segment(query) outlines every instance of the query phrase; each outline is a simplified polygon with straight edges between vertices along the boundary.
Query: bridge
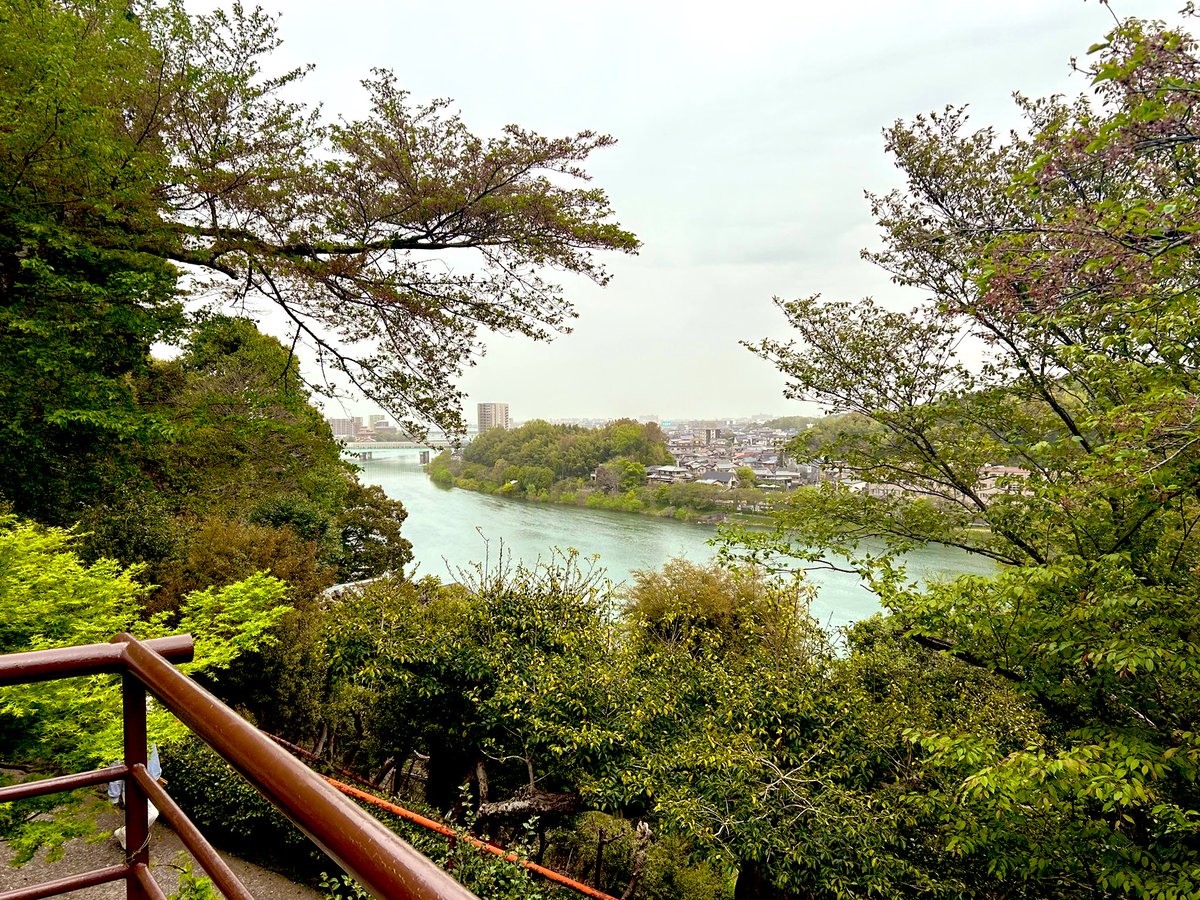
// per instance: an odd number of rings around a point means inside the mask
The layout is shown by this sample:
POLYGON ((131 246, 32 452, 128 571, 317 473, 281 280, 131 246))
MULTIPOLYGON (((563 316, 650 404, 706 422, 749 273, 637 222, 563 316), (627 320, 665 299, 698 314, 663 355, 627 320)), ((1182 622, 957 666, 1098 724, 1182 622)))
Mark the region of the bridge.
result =
POLYGON ((352 453, 375 450, 393 450, 446 449, 454 446, 453 442, 444 438, 431 438, 421 442, 412 440, 398 441, 347 441, 342 443, 343 451, 352 453))
MULTIPOLYGON (((424 441, 409 440, 389 441, 342 441, 342 453, 362 460, 371 460, 381 451, 398 450, 420 450, 420 463, 427 464, 432 451, 451 448, 456 445, 448 437, 429 437, 424 441)), ((465 436, 460 443, 465 443, 470 439, 465 436)))

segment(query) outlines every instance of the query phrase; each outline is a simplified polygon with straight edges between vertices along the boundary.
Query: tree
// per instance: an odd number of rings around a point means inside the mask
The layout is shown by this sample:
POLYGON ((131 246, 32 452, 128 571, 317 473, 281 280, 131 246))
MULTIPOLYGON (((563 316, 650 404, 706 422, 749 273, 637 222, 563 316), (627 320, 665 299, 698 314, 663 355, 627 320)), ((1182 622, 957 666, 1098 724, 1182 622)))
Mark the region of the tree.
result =
MULTIPOLYGON (((751 348, 776 364, 789 379, 786 395, 858 414, 875 424, 827 442, 820 452, 856 478, 899 487, 883 498, 830 484, 799 495, 775 536, 751 540, 752 553, 838 554, 866 576, 912 639, 1008 682, 1046 720, 1024 748, 1006 751, 980 729, 946 724, 910 736, 935 764, 969 767, 955 789, 939 797, 953 854, 982 854, 990 871, 1035 895, 1181 897, 1196 893, 1199 796, 1195 789, 1198 648, 1195 644, 1200 463, 1196 452, 1198 301, 1195 245, 1200 207, 1194 176, 1200 142, 1193 129, 1200 74, 1195 41, 1184 33, 1128 19, 1092 50, 1093 99, 1021 101, 1030 130, 1001 143, 990 129, 968 133, 965 111, 955 108, 888 129, 886 145, 909 180, 906 188, 871 200, 884 235, 884 249, 867 255, 905 285, 923 288, 932 300, 906 315, 866 302, 778 301, 800 342, 762 341, 751 348), (952 545, 996 560, 998 574, 919 588, 906 581, 897 553, 925 541, 952 545), (966 365, 955 356, 966 334, 983 342, 989 354, 981 366, 966 365), (866 539, 885 541, 882 555, 866 539)), ((814 458, 813 449, 798 439, 791 452, 814 458)))
POLYGON ((431 578, 415 584, 397 579, 381 580, 330 605, 325 620, 322 657, 327 660, 331 693, 326 708, 324 747, 341 746, 348 760, 371 769, 390 762, 401 768, 415 751, 425 758, 427 802, 439 813, 462 807, 461 784, 471 782, 476 830, 496 835, 520 835, 522 823, 539 820, 539 856, 545 846, 545 828, 582 808, 580 786, 586 772, 622 754, 620 734, 605 723, 614 681, 621 676, 604 662, 613 649, 614 623, 603 573, 582 565, 573 552, 545 564, 459 573, 460 585, 441 586, 431 578))
MULTIPOLYGON (((122 305, 129 313, 117 326, 138 347, 168 331, 176 270, 212 276, 206 287, 239 304, 259 299, 277 307, 289 321, 291 345, 314 351, 327 391, 352 385, 397 415, 461 429, 460 395, 451 382, 477 351, 480 329, 544 339, 566 327, 573 308, 547 271, 580 274, 602 284, 609 280, 596 251, 636 251, 638 240, 615 223, 604 191, 572 185, 588 178, 582 163, 613 140, 590 131, 549 139, 512 125, 490 140, 472 135, 446 100, 415 105, 389 72, 377 70, 363 82, 373 107, 366 119, 325 125, 316 111, 282 98, 306 70, 265 75, 279 41, 272 17, 240 6, 190 18, 178 2, 90 0, 65 5, 6 2, 0 106, 9 125, 0 131, 0 270, 5 271, 5 307, 18 310, 30 304, 30 279, 58 273, 64 251, 79 259, 120 262, 125 272, 146 274, 122 305), (460 271, 446 267, 452 257, 469 257, 460 271)), ((93 322, 103 317, 114 285, 89 271, 87 301, 36 313, 38 323, 93 322)), ((7 329, 31 328, 15 317, 7 329)))
POLYGON ((645 485, 647 481, 645 466, 640 463, 630 461, 626 459, 617 459, 597 467, 595 474, 595 483, 598 488, 609 493, 625 493, 645 485))
POLYGON ((86 558, 114 557, 125 563, 146 563, 146 576, 159 586, 150 602, 158 609, 172 608, 190 591, 213 585, 223 586, 265 569, 290 582, 296 602, 305 602, 334 582, 362 579, 401 569, 411 558, 411 546, 399 533, 406 514, 400 503, 358 483, 323 418, 311 404, 295 358, 278 340, 261 334, 250 320, 213 316, 188 328, 183 354, 170 361, 155 361, 130 384, 134 411, 158 425, 155 437, 123 450, 127 482, 86 508, 80 523, 88 531, 79 548, 86 558))
POLYGON ((808 416, 782 416, 784 417, 773 418, 762 423, 763 427, 768 428, 795 432, 802 431, 812 426, 819 421, 819 418, 808 416))
POLYGON ((155 434, 155 422, 137 414, 128 379, 148 366, 151 343, 171 338, 182 321, 175 291, 176 273, 162 258, 136 251, 115 226, 119 219, 133 228, 153 218, 150 185, 165 173, 166 158, 156 136, 137 141, 146 94, 138 87, 154 56, 147 34, 128 17, 75 6, 10 3, 3 6, 4 32, 0 44, 0 106, 5 124, 0 130, 0 391, 3 412, 0 439, 6 460, 3 494, 20 511, 54 523, 74 522, 82 508, 129 479, 128 450, 155 434))
MULTIPOLYGON (((154 487, 176 498, 191 513, 256 517, 277 525, 289 518, 294 525, 301 520, 293 502, 290 516, 281 509, 259 511, 258 506, 283 493, 323 496, 344 491, 348 467, 340 460, 340 450, 321 414, 309 403, 310 395, 300 375, 297 361, 279 341, 262 333, 247 319, 216 316, 188 328, 182 355, 169 362, 155 364, 137 384, 144 412, 168 426, 165 438, 146 448, 142 465, 154 487)), ((306 539, 319 538, 319 523, 307 523, 298 529, 306 539)))
POLYGON ((451 474, 463 473, 502 490, 518 489, 530 494, 545 492, 557 481, 595 477, 597 486, 607 492, 628 492, 646 483, 645 466, 672 462, 664 433, 653 423, 644 425, 623 418, 596 429, 585 429, 579 426, 555 425, 537 419, 514 429, 494 429, 481 435, 463 450, 463 466, 451 474))
MULTIPOLYGON (((286 584, 261 572, 224 588, 191 592, 176 611, 147 616, 143 606, 149 588, 138 581, 139 570, 122 568, 110 559, 86 565, 71 551, 72 535, 59 529, 44 529, 10 515, 0 518, 0 654, 110 641, 114 634, 127 631, 142 639, 189 631, 196 639, 196 659, 180 669, 215 680, 243 653, 272 642, 271 631, 289 609, 285 604, 286 584)), ((121 682, 113 675, 6 687, 0 706, 0 748, 5 759, 52 774, 96 768, 122 757, 121 682)), ((58 844, 69 837, 96 832, 94 824, 82 831, 70 820, 75 808, 58 809, 54 820, 0 816, 5 836, 28 854, 43 842, 58 844)), ((159 742, 182 733, 184 728, 167 710, 155 705, 149 709, 148 726, 151 738, 159 742)))
MULTIPOLYGON (((0 517, 0 610, 4 624, 0 629, 0 652, 8 653, 102 642, 125 630, 142 639, 189 630, 197 637, 196 659, 180 667, 188 673, 225 670, 241 652, 270 641, 269 631, 289 609, 284 603, 286 585, 260 573, 222 590, 193 591, 179 610, 147 617, 142 603, 149 589, 136 580, 137 570, 123 569, 109 559, 85 566, 71 550, 72 536, 61 530, 40 528, 10 516, 0 517)), ((35 758, 67 768, 94 766, 121 752, 120 681, 101 677, 89 680, 86 685, 59 681, 7 689, 2 710, 5 730, 20 737, 6 745, 6 758, 33 753, 35 758)), ((181 727, 159 709, 152 718, 160 736, 181 727)))

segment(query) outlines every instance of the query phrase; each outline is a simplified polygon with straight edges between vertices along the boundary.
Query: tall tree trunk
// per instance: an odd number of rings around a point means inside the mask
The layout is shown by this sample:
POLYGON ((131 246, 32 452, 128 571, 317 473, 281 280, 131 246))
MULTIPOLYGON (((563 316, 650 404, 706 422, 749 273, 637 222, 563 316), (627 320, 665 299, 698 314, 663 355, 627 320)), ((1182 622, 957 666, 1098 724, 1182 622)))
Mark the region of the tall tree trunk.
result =
POLYGON ((479 802, 481 806, 487 804, 489 800, 489 786, 485 763, 483 759, 479 759, 476 763, 475 768, 475 777, 477 785, 479 802))

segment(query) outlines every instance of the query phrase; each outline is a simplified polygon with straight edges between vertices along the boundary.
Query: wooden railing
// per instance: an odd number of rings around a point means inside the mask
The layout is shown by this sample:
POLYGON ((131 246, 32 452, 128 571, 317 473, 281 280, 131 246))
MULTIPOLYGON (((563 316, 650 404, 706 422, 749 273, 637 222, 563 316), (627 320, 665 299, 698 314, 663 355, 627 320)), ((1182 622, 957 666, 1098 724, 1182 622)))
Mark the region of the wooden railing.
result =
POLYGON ((127 855, 125 863, 0 893, 0 900, 34 900, 124 879, 127 900, 166 900, 150 873, 147 802, 153 802, 224 896, 238 900, 253 900, 250 893, 167 793, 147 772, 146 704, 148 691, 239 772, 345 870, 380 900, 470 900, 475 896, 370 815, 344 797, 171 664, 191 660, 194 648, 190 634, 141 642, 124 633, 109 643, 0 656, 0 686, 104 673, 123 675, 124 763, 107 768, 0 788, 0 803, 60 792, 125 779, 125 822, 127 855))

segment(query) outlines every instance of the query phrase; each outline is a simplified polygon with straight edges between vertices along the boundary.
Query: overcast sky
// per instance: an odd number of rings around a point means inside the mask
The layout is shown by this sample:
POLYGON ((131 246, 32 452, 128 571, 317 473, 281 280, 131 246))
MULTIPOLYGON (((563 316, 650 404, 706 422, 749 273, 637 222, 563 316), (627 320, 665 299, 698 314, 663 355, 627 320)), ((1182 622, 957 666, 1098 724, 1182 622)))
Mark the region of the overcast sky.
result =
MULTIPOLYGON (((899 179, 882 150, 882 127, 951 104, 970 103, 974 123, 1019 125, 1011 95, 1086 91, 1086 79, 1070 73, 1069 59, 1102 37, 1114 20, 1096 0, 952 0, 780 2, 557 2, 460 0, 451 4, 381 0, 267 0, 281 12, 282 62, 317 64, 303 91, 329 113, 353 118, 367 111, 359 80, 373 66, 391 68, 417 101, 449 96, 470 128, 486 137, 510 121, 552 136, 591 128, 614 135, 620 143, 594 156, 588 167, 612 200, 620 221, 645 243, 639 256, 608 259, 614 278, 603 290, 584 280, 568 282, 580 316, 573 332, 547 344, 491 336, 486 354, 461 382, 471 401, 509 402, 513 418, 642 415, 707 417, 811 411, 782 399, 782 377, 737 342, 788 335, 771 297, 816 294, 843 299, 871 296, 902 307, 917 302, 858 257, 878 240, 863 191, 886 191, 899 179)), ((1173 20, 1182 0, 1112 0, 1115 13, 1173 20)), ((366 412, 370 404, 349 404, 351 413, 366 412)))

